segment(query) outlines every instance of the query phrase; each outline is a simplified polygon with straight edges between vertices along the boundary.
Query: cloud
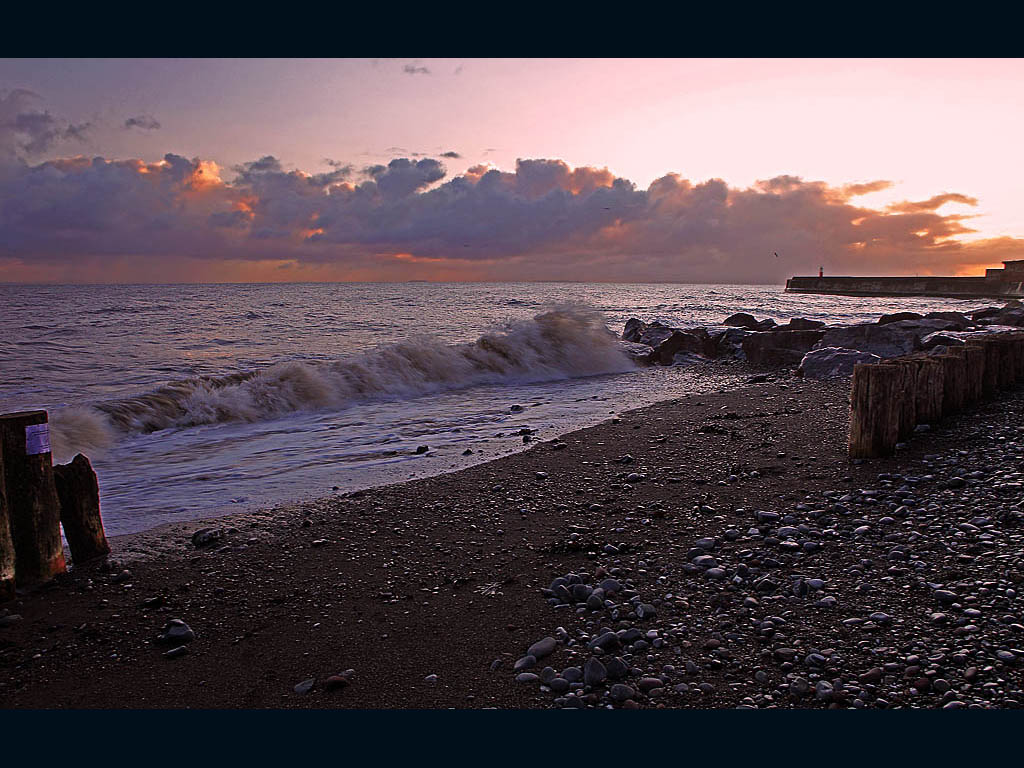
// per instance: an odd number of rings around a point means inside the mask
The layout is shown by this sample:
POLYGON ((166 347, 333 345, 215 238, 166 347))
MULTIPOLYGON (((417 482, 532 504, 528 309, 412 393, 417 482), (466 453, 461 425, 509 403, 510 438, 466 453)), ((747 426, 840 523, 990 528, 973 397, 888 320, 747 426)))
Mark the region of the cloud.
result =
POLYGON ((431 75, 431 70, 424 66, 419 66, 414 63, 404 65, 402 71, 407 74, 412 75, 422 74, 423 75, 431 75))
MULTIPOLYGON (((7 279, 79 279, 83 273, 135 279, 175 276, 173 264, 192 265, 182 275, 270 279, 285 273, 307 279, 564 279, 694 282, 779 282, 791 274, 811 273, 822 263, 831 273, 952 273, 1014 257, 1024 242, 1013 238, 963 240, 971 232, 966 214, 939 214, 944 203, 978 204, 974 198, 954 192, 880 209, 854 204, 855 197, 888 187, 889 181, 838 185, 784 175, 760 181, 749 187, 734 187, 719 179, 695 181, 670 172, 643 188, 603 167, 573 167, 558 159, 519 159, 511 171, 478 164, 451 178, 439 159, 400 157, 356 171, 347 163, 325 160, 328 172, 312 173, 290 168, 271 154, 232 167, 226 178, 215 162, 169 153, 157 162, 69 157, 33 164, 19 158, 4 165, 0 174, 0 266, 7 279)), ((43 114, 5 103, 7 139, 21 147, 47 132, 7 119, 8 115, 43 114)))
POLYGON ((47 111, 41 111, 35 107, 40 96, 26 89, 15 89, 8 91, 0 92, 0 161, 6 162, 47 152, 62 142, 72 140, 81 142, 86 140, 91 124, 87 122, 75 124, 56 118, 47 111))
POLYGON ((888 210, 903 213, 914 213, 934 211, 946 203, 953 202, 973 206, 978 206, 978 199, 961 194, 953 193, 947 193, 934 196, 926 200, 917 202, 903 201, 889 205, 888 210))
POLYGON ((124 129, 129 129, 136 128, 147 131, 159 130, 162 126, 155 118, 147 114, 143 114, 128 118, 124 123, 124 129))
POLYGON ((439 155, 444 158, 455 159, 459 159, 463 156, 457 152, 453 151, 447 151, 439 155))

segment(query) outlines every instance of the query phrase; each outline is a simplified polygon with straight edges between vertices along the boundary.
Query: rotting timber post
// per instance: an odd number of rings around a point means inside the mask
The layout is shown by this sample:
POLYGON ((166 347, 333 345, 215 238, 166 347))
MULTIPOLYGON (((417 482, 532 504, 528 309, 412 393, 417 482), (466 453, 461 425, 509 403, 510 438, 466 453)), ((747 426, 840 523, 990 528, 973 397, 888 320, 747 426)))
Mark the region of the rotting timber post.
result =
POLYGON ((39 410, 0 415, 0 441, 4 458, 3 482, 5 489, 15 556, 15 574, 18 587, 29 586, 48 581, 66 570, 60 531, 60 507, 54 482, 47 411, 39 410))

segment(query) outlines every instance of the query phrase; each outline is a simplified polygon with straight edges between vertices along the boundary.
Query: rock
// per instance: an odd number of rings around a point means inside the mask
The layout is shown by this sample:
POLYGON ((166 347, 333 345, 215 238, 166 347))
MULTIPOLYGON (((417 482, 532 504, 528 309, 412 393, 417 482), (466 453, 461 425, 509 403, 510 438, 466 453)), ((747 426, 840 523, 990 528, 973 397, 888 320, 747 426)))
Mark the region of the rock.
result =
POLYGON ((224 531, 220 528, 204 528, 196 531, 192 534, 191 539, 192 543, 195 547, 199 548, 211 545, 220 540, 224 537, 224 531))
POLYGON ((583 681, 586 686, 593 687, 603 682, 607 677, 607 670, 603 663, 596 657, 590 657, 583 666, 583 681))
POLYGON ((779 326, 779 330, 816 330, 822 328, 826 325, 823 321, 819 321, 796 317, 791 319, 786 325, 779 326))
POLYGON ((327 678, 325 682, 325 689, 328 691, 338 690, 346 687, 350 684, 352 676, 355 674, 355 670, 349 669, 338 675, 333 675, 327 678))
POLYGON ((528 654, 515 662, 513 669, 517 672, 529 669, 535 666, 537 661, 536 657, 528 654))
POLYGON ((780 330, 771 332, 755 333, 745 338, 742 343, 743 350, 747 360, 755 365, 776 366, 797 366, 805 354, 813 348, 822 338, 826 331, 818 330, 780 330))
POLYGON ((549 636, 531 645, 527 651, 528 656, 532 656, 536 659, 541 659, 551 654, 557 648, 557 642, 555 638, 549 636))
POLYGON ((424 678, 424 682, 431 684, 434 684, 438 682, 438 675, 434 674, 430 674, 424 678))
POLYGON ((930 320, 939 319, 952 323, 959 326, 958 330, 973 325, 972 320, 963 313, 952 311, 937 311, 925 314, 924 318, 930 320))
POLYGON ((648 326, 636 317, 627 319, 621 338, 625 341, 635 343, 639 342, 643 334, 648 326))
POLYGON ((312 678, 305 680, 294 686, 294 692, 301 695, 309 693, 315 685, 315 678, 312 678))
POLYGON ((958 346, 964 346, 966 342, 965 337, 971 334, 959 335, 954 332, 944 331, 937 331, 923 336, 921 340, 922 348, 927 351, 940 346, 948 348, 958 346))
POLYGON ((165 624, 164 633, 158 636, 157 642, 164 645, 180 645, 191 642, 195 640, 195 635, 192 629, 183 621, 179 619, 172 619, 165 624))
POLYGON ((719 329, 708 332, 716 347, 714 357, 718 358, 725 357, 733 357, 739 359, 746 359, 742 347, 742 341, 754 332, 740 327, 731 327, 723 330, 719 329))
POLYGON ((751 314, 739 312, 730 316, 723 321, 724 325, 743 328, 750 330, 757 330, 759 326, 758 322, 751 314))
POLYGON ((420 445, 415 449, 414 453, 418 455, 424 454, 429 451, 429 446, 425 445, 420 445))
POLYGON ((829 347, 852 349, 877 355, 883 358, 889 358, 907 355, 920 349, 920 337, 935 329, 925 329, 916 325, 908 328, 901 322, 894 322, 884 325, 879 325, 868 323, 827 329, 813 348, 818 349, 829 347))
POLYGON ((186 655, 188 652, 188 647, 183 645, 167 651, 163 654, 164 658, 172 659, 173 658, 177 658, 186 655))
POLYGON ((17 614, 11 614, 6 616, 0 617, 0 628, 11 626, 22 620, 21 615, 17 614))
POLYGON ((637 342, 653 348, 658 346, 665 340, 671 336, 675 329, 656 321, 648 325, 640 336, 637 342))
POLYGON ((622 703, 631 698, 636 694, 633 688, 624 684, 619 683, 612 686, 610 690, 610 695, 613 701, 617 703, 622 703))
POLYGON ((717 344, 703 327, 684 330, 675 330, 659 344, 654 347, 649 357, 649 363, 666 366, 671 365, 675 362, 676 355, 683 353, 688 353, 708 358, 714 357, 717 351, 717 344))
POLYGON ((517 675, 515 679, 516 683, 534 683, 539 682, 540 679, 538 675, 533 673, 528 672, 524 672, 517 675))
POLYGON ((907 311, 908 312, 900 312, 882 315, 877 322, 878 325, 881 325, 908 320, 917 320, 922 319, 923 316, 919 313, 907 311))
POLYGON ((632 360, 637 364, 650 365, 650 358, 653 351, 651 347, 645 344, 622 341, 619 344, 619 348, 632 360))
POLYGON ((805 355, 800 362, 798 373, 807 379, 822 380, 852 376, 854 365, 864 363, 877 363, 882 359, 877 355, 857 350, 832 347, 826 347, 812 350, 805 355))

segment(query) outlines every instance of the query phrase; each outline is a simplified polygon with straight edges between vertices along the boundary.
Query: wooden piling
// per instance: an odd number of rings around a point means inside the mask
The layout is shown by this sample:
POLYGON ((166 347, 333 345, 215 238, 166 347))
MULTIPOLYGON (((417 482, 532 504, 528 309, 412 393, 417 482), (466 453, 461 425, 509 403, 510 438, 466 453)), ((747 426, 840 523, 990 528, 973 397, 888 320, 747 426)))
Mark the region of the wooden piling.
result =
POLYGON ((87 457, 79 453, 70 464, 53 466, 55 484, 60 505, 60 518, 71 555, 73 565, 77 566, 106 556, 111 550, 105 536, 100 511, 99 489, 96 475, 87 457))
POLYGON ((898 366, 901 370, 901 377, 899 388, 898 439, 901 442, 905 441, 913 435, 917 423, 916 412, 917 366, 912 360, 904 358, 898 358, 889 362, 898 366))
POLYGON ((60 533, 59 503, 54 483, 50 449, 47 413, 41 410, 0 415, 0 441, 4 458, 4 481, 15 553, 16 578, 18 586, 28 586, 47 581, 66 570, 60 533))
POLYGON ((942 414, 944 418, 960 411, 963 407, 965 402, 966 360, 950 353, 934 357, 941 363, 943 370, 943 391, 942 414))
POLYGON ((968 345, 958 349, 965 358, 967 365, 967 400, 972 403, 980 401, 983 397, 985 358, 985 352, 981 347, 968 345))
POLYGON ((884 364, 859 364, 854 367, 851 397, 851 413, 849 443, 849 455, 853 458, 867 458, 893 455, 899 431, 899 416, 902 405, 902 387, 904 376, 901 366, 884 364))
POLYGON ((982 395, 986 398, 991 397, 999 387, 999 351, 995 344, 995 338, 983 337, 971 340, 971 345, 980 347, 985 350, 985 374, 982 384, 982 395))
POLYGON ((0 442, 0 602, 12 599, 15 594, 15 552, 10 527, 9 511, 3 479, 4 473, 3 446, 0 442))
POLYGON ((916 366, 916 391, 915 396, 916 424, 936 424, 941 420, 942 412, 944 373, 942 364, 932 357, 923 355, 907 358, 916 366))

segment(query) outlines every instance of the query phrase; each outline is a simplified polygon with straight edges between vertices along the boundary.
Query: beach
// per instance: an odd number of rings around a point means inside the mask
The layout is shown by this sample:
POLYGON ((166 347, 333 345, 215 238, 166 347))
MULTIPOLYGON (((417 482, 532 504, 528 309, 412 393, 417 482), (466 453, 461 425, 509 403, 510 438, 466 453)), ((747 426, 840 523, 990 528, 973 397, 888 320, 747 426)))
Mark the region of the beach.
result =
POLYGON ((849 381, 806 382, 783 371, 750 372, 752 381, 738 389, 693 395, 618 414, 594 427, 540 440, 523 452, 434 477, 112 539, 114 564, 74 569, 47 589, 20 596, 0 612, 0 702, 4 707, 479 708, 625 707, 764 708, 1020 707, 1024 639, 1019 592, 1024 572, 1024 530, 1020 518, 1022 393, 1015 389, 915 436, 894 458, 851 462, 846 455, 849 381), (194 640, 157 642, 172 619, 186 623, 194 640))

